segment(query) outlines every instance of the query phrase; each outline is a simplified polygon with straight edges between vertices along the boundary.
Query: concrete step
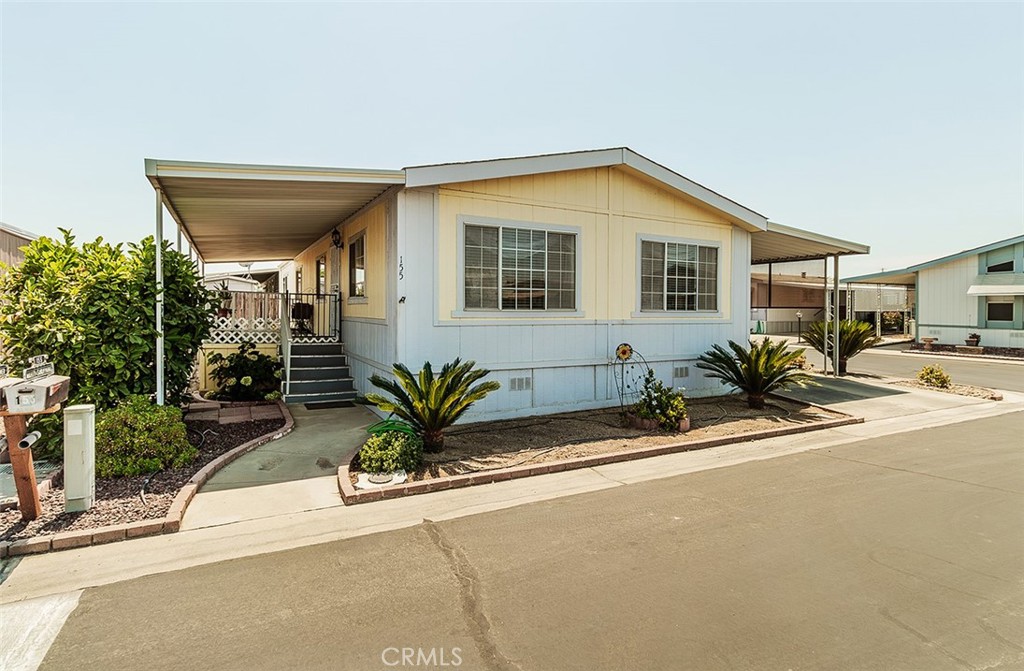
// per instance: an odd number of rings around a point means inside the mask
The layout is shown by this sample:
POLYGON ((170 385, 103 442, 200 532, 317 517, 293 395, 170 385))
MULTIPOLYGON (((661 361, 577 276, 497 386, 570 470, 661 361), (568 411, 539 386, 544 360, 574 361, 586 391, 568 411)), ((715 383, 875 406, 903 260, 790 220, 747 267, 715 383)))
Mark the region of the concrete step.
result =
POLYGON ((338 379, 302 380, 295 380, 293 379, 289 387, 290 394, 330 393, 350 391, 354 390, 354 380, 350 377, 338 379))
POLYGON ((284 401, 289 404, 306 403, 317 403, 341 401, 351 401, 356 397, 357 392, 353 390, 347 391, 328 393, 289 394, 284 397, 284 401))
POLYGON ((333 367, 318 367, 304 368, 306 367, 291 368, 290 373, 292 381, 322 380, 329 379, 340 379, 352 377, 349 366, 335 366, 333 367))

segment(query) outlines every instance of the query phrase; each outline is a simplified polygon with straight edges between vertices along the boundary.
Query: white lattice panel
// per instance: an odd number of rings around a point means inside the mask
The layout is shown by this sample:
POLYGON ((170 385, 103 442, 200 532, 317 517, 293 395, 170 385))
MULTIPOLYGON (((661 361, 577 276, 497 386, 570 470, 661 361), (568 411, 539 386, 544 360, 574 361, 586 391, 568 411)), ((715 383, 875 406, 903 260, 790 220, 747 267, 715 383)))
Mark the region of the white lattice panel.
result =
POLYGON ((273 318, 216 317, 210 335, 206 342, 210 344, 239 344, 247 341, 259 344, 277 344, 280 340, 280 320, 273 318))

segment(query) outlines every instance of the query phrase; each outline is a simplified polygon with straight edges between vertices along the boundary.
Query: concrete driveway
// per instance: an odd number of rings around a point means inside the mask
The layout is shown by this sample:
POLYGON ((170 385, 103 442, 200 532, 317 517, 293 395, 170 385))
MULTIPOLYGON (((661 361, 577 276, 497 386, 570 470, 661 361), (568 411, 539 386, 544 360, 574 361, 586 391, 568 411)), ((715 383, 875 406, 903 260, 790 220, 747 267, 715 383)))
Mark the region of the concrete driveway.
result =
POLYGON ((453 668, 456 654, 463 669, 579 670, 614 669, 1020 669, 1024 664, 1024 452, 1020 449, 1024 412, 1010 414, 604 490, 346 540, 191 568, 86 590, 45 659, 43 669, 227 669, 280 668, 373 670, 414 666, 392 664, 405 647, 435 661, 417 668, 453 668))

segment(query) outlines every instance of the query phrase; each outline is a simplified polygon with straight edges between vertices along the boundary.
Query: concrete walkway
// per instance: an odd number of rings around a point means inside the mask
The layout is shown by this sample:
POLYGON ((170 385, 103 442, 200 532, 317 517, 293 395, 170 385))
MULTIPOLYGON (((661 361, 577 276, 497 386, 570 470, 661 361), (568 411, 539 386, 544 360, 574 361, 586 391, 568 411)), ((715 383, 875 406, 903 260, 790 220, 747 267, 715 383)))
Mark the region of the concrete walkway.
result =
POLYGON ((342 505, 336 481, 337 466, 344 460, 349 459, 366 438, 365 428, 377 420, 376 416, 364 407, 336 408, 311 411, 299 404, 288 406, 295 422, 294 430, 285 437, 267 444, 239 458, 213 476, 193 499, 182 522, 182 529, 194 529, 342 505))
MULTIPOLYGON (((865 389, 861 400, 840 401, 848 412, 873 410, 877 418, 858 425, 730 445, 517 480, 348 507, 340 505, 318 506, 317 494, 309 495, 314 505, 298 513, 266 506, 261 517, 240 509, 256 506, 269 487, 250 487, 242 490, 255 495, 237 503, 240 521, 230 524, 226 513, 201 513, 202 507, 189 508, 197 521, 205 514, 210 524, 190 523, 182 532, 25 558, 0 588, 0 604, 64 592, 230 559, 278 551, 417 525, 425 518, 440 521, 634 483, 848 444, 868 438, 898 434, 1010 413, 1024 411, 1024 394, 1007 392, 1003 401, 996 402, 910 389, 900 396, 900 404, 887 416, 881 411, 887 406, 865 389)), ((280 496, 295 495, 295 490, 279 489, 280 496)), ((191 505, 203 506, 203 493, 191 505)), ((856 383, 884 389, 882 384, 856 383)))

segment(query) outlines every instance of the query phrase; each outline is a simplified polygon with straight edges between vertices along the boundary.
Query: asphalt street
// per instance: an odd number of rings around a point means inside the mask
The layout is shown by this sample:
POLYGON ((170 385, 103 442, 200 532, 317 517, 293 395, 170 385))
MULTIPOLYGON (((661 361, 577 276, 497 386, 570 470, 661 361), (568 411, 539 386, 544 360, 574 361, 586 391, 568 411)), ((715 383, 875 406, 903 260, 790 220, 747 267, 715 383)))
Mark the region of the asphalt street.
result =
POLYGON ((649 669, 1024 669, 1024 413, 1015 413, 552 500, 405 529, 165 573, 86 590, 44 660, 42 669, 348 669, 431 668, 548 670, 649 669))
MULTIPOLYGON (((895 354, 900 350, 886 347, 864 352, 849 360, 848 371, 852 373, 865 373, 883 376, 914 378, 919 370, 926 364, 939 365, 952 376, 954 383, 965 384, 1012 391, 1024 391, 1024 365, 1014 362, 995 360, 987 361, 915 354, 895 354)), ((817 353, 809 352, 808 357, 812 362, 818 364, 817 353)))

